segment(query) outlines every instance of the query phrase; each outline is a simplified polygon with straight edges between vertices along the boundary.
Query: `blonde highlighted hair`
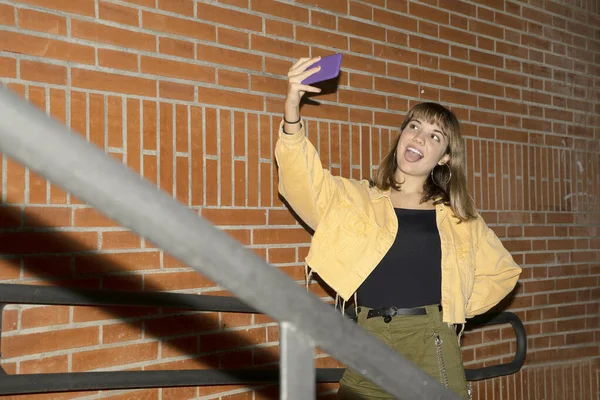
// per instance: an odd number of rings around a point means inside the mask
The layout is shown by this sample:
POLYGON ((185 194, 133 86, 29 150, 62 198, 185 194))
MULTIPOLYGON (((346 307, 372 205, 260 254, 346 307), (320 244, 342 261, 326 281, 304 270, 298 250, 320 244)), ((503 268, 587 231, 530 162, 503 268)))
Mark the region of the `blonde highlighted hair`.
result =
POLYGON ((465 144, 462 136, 460 124, 455 115, 448 109, 439 104, 431 102, 424 102, 416 105, 409 110, 400 128, 400 133, 395 139, 392 147, 379 166, 373 177, 373 184, 379 189, 384 191, 391 188, 401 190, 402 183, 396 181, 395 176, 397 165, 396 150, 402 133, 410 121, 416 119, 438 125, 448 139, 448 146, 445 153, 451 156, 446 166, 436 166, 424 184, 422 202, 433 200, 435 204, 444 204, 450 207, 457 218, 462 221, 466 221, 477 218, 477 211, 473 200, 469 194, 466 175, 465 144))

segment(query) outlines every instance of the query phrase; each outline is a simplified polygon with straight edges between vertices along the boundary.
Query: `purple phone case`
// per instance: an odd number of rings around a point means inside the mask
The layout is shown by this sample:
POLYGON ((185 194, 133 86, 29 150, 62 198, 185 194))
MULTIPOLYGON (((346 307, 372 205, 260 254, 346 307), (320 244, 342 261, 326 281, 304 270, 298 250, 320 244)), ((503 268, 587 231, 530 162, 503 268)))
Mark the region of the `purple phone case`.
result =
POLYGON ((303 84, 311 85, 310 84, 334 78, 338 76, 340 69, 342 58, 342 54, 339 53, 321 58, 320 60, 310 66, 308 69, 314 68, 321 65, 321 70, 302 81, 302 85, 303 84))

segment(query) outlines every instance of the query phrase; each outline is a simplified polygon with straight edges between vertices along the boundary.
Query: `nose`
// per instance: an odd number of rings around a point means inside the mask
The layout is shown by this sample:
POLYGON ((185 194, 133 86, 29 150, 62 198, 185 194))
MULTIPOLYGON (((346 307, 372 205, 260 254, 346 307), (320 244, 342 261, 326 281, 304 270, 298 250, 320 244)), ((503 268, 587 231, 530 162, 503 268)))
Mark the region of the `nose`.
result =
POLYGON ((417 133, 419 134, 415 135, 413 139, 418 143, 421 145, 423 145, 425 142, 423 138, 421 133, 417 133))

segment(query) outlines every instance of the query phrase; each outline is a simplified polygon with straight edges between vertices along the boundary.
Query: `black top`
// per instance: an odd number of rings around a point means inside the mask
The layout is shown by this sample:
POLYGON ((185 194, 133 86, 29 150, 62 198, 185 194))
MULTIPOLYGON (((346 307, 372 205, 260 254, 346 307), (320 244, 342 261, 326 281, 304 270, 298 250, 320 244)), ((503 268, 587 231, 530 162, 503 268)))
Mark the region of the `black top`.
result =
POLYGON ((399 308, 410 308, 433 304, 439 304, 441 300, 441 243, 437 227, 435 210, 416 210, 395 208, 398 219, 398 231, 394 243, 378 265, 358 289, 358 304, 365 307, 378 308, 395 306, 399 308))

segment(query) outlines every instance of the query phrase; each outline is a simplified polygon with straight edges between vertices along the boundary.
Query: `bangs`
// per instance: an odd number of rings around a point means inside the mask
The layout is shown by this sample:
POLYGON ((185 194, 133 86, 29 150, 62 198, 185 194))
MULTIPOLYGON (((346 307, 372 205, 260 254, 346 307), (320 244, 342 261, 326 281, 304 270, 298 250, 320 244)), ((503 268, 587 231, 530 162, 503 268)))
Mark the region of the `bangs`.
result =
MULTIPOLYGON (((410 114, 406 119, 406 124, 411 120, 416 119, 432 124, 438 125, 441 129, 443 134, 448 137, 454 136, 455 133, 460 130, 458 121, 455 115, 451 111, 440 105, 435 103, 422 103, 417 105, 412 109, 410 114)), ((403 131, 406 125, 402 127, 403 131)))

